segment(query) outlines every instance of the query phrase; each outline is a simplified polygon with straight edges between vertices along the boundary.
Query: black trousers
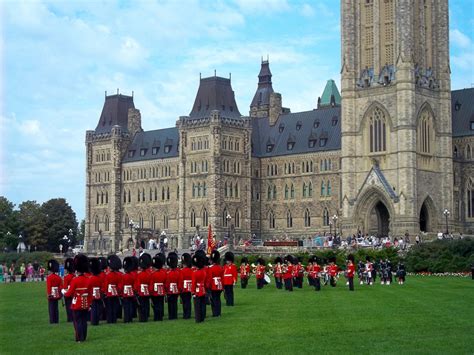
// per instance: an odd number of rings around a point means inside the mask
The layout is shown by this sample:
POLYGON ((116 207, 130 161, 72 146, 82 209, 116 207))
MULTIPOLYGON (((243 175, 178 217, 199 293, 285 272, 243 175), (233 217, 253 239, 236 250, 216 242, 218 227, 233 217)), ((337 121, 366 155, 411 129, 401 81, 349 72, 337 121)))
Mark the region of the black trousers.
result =
POLYGON ((221 293, 223 291, 211 291, 211 305, 212 313, 213 317, 217 317, 221 315, 221 297, 220 299, 221 293))
POLYGON ((284 279, 285 286, 285 290, 289 291, 293 291, 292 279, 290 278, 286 278, 288 279, 284 279))
POLYGON ((165 296, 153 296, 151 297, 154 316, 154 321, 163 321, 164 313, 164 300, 165 296))
POLYGON ((72 299, 71 297, 64 297, 65 302, 65 306, 67 318, 67 322, 72 322, 73 320, 71 307, 72 299))
POLYGON ((309 277, 308 275, 308 285, 310 286, 314 286, 314 279, 313 277, 309 277))
POLYGON ((178 318, 177 315, 178 306, 177 304, 178 298, 178 294, 167 295, 168 307, 168 318, 169 320, 173 320, 178 318))
POLYGON ((257 283, 257 289, 261 289, 263 288, 265 283, 264 284, 264 279, 262 278, 260 279, 256 279, 257 283))
POLYGON ((123 317, 124 323, 128 323, 133 321, 133 305, 135 302, 134 298, 130 297, 125 297, 122 299, 123 311, 123 317))
POLYGON ((234 298, 233 285, 224 285, 224 297, 226 301, 226 305, 229 306, 234 306, 234 298))
POLYGON ((85 341, 87 336, 87 325, 88 311, 86 310, 73 310, 73 322, 75 330, 75 340, 78 341, 85 341))
POLYGON ((106 300, 106 315, 107 323, 116 323, 117 321, 117 313, 118 315, 117 309, 120 305, 118 297, 107 297, 106 300))
POLYGON ((316 278, 314 278, 314 283, 315 291, 320 291, 321 289, 321 285, 320 278, 318 277, 316 278))
POLYGON ((139 302, 138 310, 138 314, 139 322, 147 322, 149 317, 150 311, 150 297, 148 296, 138 296, 139 302))
POLYGON ((349 285, 349 289, 350 291, 354 291, 354 282, 353 277, 349 277, 348 279, 349 285))
POLYGON ((304 278, 303 276, 299 276, 297 277, 298 283, 298 288, 302 288, 303 286, 303 282, 304 278))
POLYGON ((275 277, 275 282, 277 290, 278 289, 282 289, 282 278, 280 277, 275 277))
POLYGON ((49 319, 50 324, 60 323, 59 322, 59 317, 58 300, 49 299, 48 301, 49 319))
POLYGON ((243 289, 247 288, 248 282, 248 278, 241 278, 241 288, 243 289))
POLYGON ((330 284, 332 287, 336 287, 336 278, 333 276, 331 276, 330 279, 330 284))
POLYGON ((192 307, 191 304, 191 300, 192 296, 190 292, 185 292, 187 293, 181 293, 181 298, 183 309, 183 319, 190 319, 191 317, 191 311, 192 307))
POLYGON ((117 308, 117 317, 118 319, 122 319, 122 307, 120 306, 122 298, 120 298, 119 301, 119 306, 117 308))
POLYGON ((101 317, 101 312, 100 314, 102 300, 93 300, 91 306, 90 319, 91 325, 99 325, 99 321, 101 317))
POLYGON ((106 308, 107 304, 106 299, 105 297, 102 297, 103 303, 102 301, 100 306, 101 310, 101 320, 107 320, 107 312, 106 308))
POLYGON ((138 311, 137 313, 138 306, 137 301, 138 300, 134 299, 133 298, 132 307, 133 318, 137 318, 138 316, 138 311))
POLYGON ((204 321, 206 317, 206 301, 205 296, 200 296, 202 297, 195 297, 194 300, 194 305, 195 319, 196 323, 199 323, 204 321))

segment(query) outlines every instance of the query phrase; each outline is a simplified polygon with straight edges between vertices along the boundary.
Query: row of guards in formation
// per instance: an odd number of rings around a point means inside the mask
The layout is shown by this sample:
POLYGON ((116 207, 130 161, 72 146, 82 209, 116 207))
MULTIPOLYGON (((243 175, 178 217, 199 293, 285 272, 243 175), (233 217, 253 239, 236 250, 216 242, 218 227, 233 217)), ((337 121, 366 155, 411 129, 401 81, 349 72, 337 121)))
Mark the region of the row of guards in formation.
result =
POLYGON ((123 318, 124 323, 128 323, 138 316, 139 322, 147 322, 150 315, 150 299, 153 307, 155 321, 163 321, 165 298, 168 305, 168 319, 178 319, 178 297, 181 297, 184 319, 191 318, 191 300, 194 300, 194 310, 195 320, 198 324, 206 319, 206 304, 211 303, 213 317, 221 317, 221 294, 224 290, 227 307, 234 305, 233 287, 237 281, 237 269, 234 263, 234 255, 230 252, 225 253, 225 266, 220 266, 220 253, 216 250, 210 254, 211 266, 204 251, 199 250, 192 256, 185 252, 181 258, 181 268, 178 268, 178 254, 170 252, 167 258, 161 252, 152 258, 147 252, 138 257, 126 257, 123 262, 117 255, 111 255, 107 258, 89 258, 82 254, 65 260, 65 268, 68 272, 63 281, 58 275, 59 263, 53 259, 48 262, 47 292, 50 323, 59 323, 59 311, 58 302, 63 298, 68 322, 73 322, 75 331, 75 341, 81 342, 86 340, 88 320, 93 325, 98 325, 100 320, 105 320, 109 323, 116 323, 118 318, 123 318), (121 273, 122 265, 125 272, 121 273))

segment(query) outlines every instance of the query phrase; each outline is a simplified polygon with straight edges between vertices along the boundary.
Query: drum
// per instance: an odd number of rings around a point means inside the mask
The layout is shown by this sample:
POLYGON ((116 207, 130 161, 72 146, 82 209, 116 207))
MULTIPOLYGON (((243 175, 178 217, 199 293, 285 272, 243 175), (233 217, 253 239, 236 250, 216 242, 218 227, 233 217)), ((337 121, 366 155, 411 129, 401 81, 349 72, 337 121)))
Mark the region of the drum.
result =
POLYGON ((264 277, 264 281, 265 279, 266 284, 270 284, 271 282, 271 280, 269 276, 265 274, 264 277))

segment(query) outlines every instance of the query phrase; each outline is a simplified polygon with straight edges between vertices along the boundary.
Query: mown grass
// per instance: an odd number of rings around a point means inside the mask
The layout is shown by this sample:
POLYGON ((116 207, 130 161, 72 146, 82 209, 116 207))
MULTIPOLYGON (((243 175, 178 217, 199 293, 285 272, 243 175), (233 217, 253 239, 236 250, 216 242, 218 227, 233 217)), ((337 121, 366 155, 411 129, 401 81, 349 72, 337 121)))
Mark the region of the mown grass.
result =
POLYGON ((49 325, 44 283, 0 285, 0 354, 31 353, 181 353, 195 354, 224 353, 236 354, 251 353, 290 354, 299 353, 356 353, 360 354, 377 353, 474 354, 474 281, 468 278, 411 277, 404 286, 392 285, 356 286, 356 292, 350 293, 341 281, 336 288, 324 287, 319 294, 306 285, 292 293, 276 290, 273 284, 262 290, 256 290, 254 278, 246 291, 236 287, 235 294, 236 306, 232 308, 223 306, 222 318, 208 317, 204 323, 198 325, 192 320, 184 320, 142 323, 89 326, 87 342, 79 344, 75 343, 72 324, 65 323, 65 311, 60 305, 60 325, 49 325))

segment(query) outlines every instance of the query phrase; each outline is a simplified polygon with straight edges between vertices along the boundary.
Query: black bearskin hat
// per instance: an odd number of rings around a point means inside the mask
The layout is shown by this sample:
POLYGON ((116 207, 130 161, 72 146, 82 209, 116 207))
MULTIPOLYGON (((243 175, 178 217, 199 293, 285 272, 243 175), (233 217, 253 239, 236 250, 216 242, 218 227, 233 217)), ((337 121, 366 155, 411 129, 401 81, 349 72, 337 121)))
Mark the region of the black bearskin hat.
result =
POLYGON ((211 253, 210 258, 213 263, 218 264, 220 260, 220 255, 219 251, 215 250, 214 249, 211 253))
POLYGON ((78 254, 74 259, 74 264, 75 270, 79 273, 85 273, 89 271, 89 260, 87 256, 83 254, 78 254))
POLYGON ((107 258, 102 256, 98 258, 100 262, 101 267, 101 271, 103 271, 107 269, 108 265, 107 258))
POLYGON ((165 263, 165 258, 164 254, 160 253, 159 253, 155 255, 153 259, 153 266, 157 269, 159 270, 162 269, 165 263))
POLYGON ((282 258, 280 257, 276 257, 274 261, 275 264, 282 263, 282 258))
POLYGON ((353 254, 349 254, 347 257, 348 262, 349 260, 353 262, 354 264, 355 258, 354 260, 354 255, 353 254))
POLYGON ((101 273, 101 264, 99 259, 94 257, 89 259, 89 268, 92 274, 97 276, 98 275, 101 273))
POLYGON ((193 264, 199 269, 202 269, 206 264, 206 257, 200 253, 195 253, 192 259, 193 264))
POLYGON ((192 266, 192 262, 191 255, 188 253, 183 253, 181 257, 181 260, 183 267, 190 267, 192 266))
POLYGON ((121 269, 122 265, 121 259, 118 256, 114 254, 110 255, 109 255, 107 259, 109 268, 114 271, 118 271, 121 269))
POLYGON ((320 258, 318 256, 314 255, 312 259, 314 260, 311 262, 318 264, 322 263, 321 262, 320 258))
POLYGON ((70 273, 74 273, 75 271, 74 265, 73 258, 67 258, 65 261, 64 266, 66 270, 70 273))
POLYGON ((264 266, 265 264, 265 260, 262 258, 258 258, 256 262, 259 264, 264 266))
POLYGON ((241 262, 241 264, 248 264, 248 258, 246 257, 242 257, 241 262))
POLYGON ((52 272, 57 273, 59 270, 59 264, 57 260, 55 259, 50 259, 47 264, 47 269, 52 272))
POLYGON ((229 251, 225 253, 224 258, 225 261, 228 261, 233 263, 234 261, 234 254, 231 252, 229 251))
POLYGON ((140 256, 139 260, 139 264, 140 268, 144 270, 149 268, 152 264, 152 259, 149 253, 144 253, 140 256))
POLYGON ((134 262, 132 257, 130 256, 128 256, 124 258, 123 263, 123 267, 125 272, 128 273, 132 271, 133 271, 134 267, 134 262))
POLYGON ((294 264, 294 260, 292 255, 288 255, 284 258, 284 262, 287 263, 289 263, 294 264))
POLYGON ((133 266, 132 271, 134 271, 138 270, 139 266, 139 259, 135 256, 131 256, 132 260, 132 262, 133 266))
POLYGON ((332 256, 329 258, 329 262, 332 263, 336 263, 336 256, 332 256))
POLYGON ((314 261, 314 256, 310 256, 308 259, 308 263, 313 263, 314 261))
POLYGON ((178 264, 178 257, 176 253, 175 252, 171 252, 168 254, 167 261, 167 265, 172 269, 173 269, 177 268, 178 264))
POLYGON ((206 252, 205 254, 204 250, 198 250, 193 254, 196 255, 206 256, 206 252))
POLYGON ((371 259, 369 255, 366 256, 366 261, 370 261, 371 259))

